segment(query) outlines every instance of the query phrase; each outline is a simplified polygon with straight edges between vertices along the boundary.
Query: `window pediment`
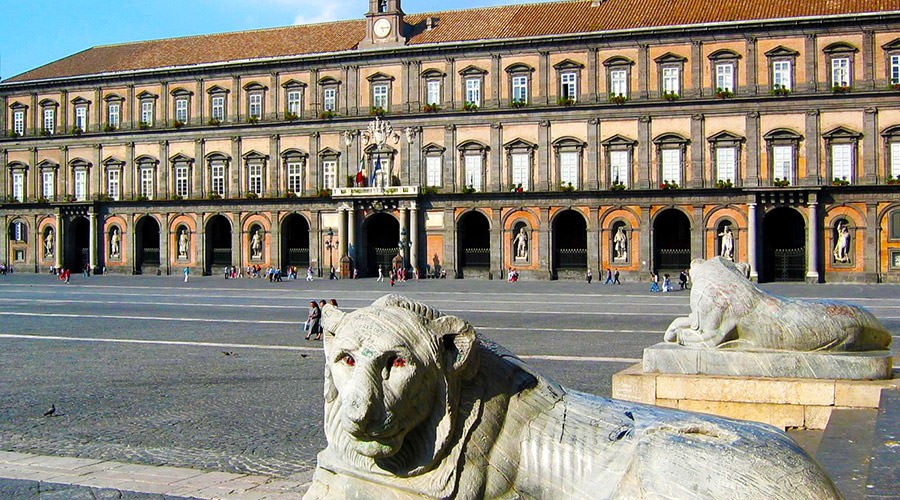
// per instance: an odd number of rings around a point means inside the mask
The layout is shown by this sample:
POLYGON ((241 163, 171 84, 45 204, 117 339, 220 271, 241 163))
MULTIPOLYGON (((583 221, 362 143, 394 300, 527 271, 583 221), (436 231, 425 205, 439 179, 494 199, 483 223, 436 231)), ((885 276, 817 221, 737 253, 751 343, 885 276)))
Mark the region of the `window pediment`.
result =
POLYGON ((786 47, 782 45, 776 47, 764 53, 766 57, 797 57, 800 53, 797 51, 786 47))
POLYGON ((881 134, 884 138, 889 139, 896 138, 900 138, 900 125, 895 125, 884 129, 881 134))
POLYGON ((715 51, 708 55, 708 59, 712 61, 728 60, 739 59, 743 57, 739 54, 729 49, 721 49, 715 51))
POLYGON ((505 72, 510 74, 515 73, 532 73, 536 70, 534 68, 526 64, 522 63, 513 63, 505 68, 505 72))
POLYGON ((264 91, 269 89, 266 86, 254 81, 246 84, 242 87, 245 91, 264 91))
POLYGON ((10 163, 6 166, 11 170, 16 170, 21 171, 28 170, 29 166, 23 162, 15 161, 10 163))
POLYGON ((323 86, 333 86, 340 85, 341 82, 333 77, 328 76, 322 78, 318 81, 318 85, 323 86))
POLYGON ((708 142, 713 143, 741 143, 745 142, 745 138, 733 133, 726 130, 723 130, 707 138, 708 142))
POLYGON ((9 105, 10 109, 17 110, 26 109, 29 107, 28 106, 18 101, 16 101, 9 105))
POLYGON ((438 145, 434 143, 430 143, 422 147, 422 152, 427 155, 429 154, 434 155, 438 155, 442 154, 447 150, 442 146, 438 145))
POLYGON ((503 148, 510 152, 517 150, 526 150, 529 152, 533 151, 537 149, 537 145, 533 143, 520 138, 516 138, 504 144, 503 148))
POLYGON ((293 79, 289 79, 289 80, 281 84, 282 87, 286 89, 304 89, 308 86, 304 82, 293 79))
POLYGON ((125 161, 113 156, 107 156, 102 162, 102 164, 108 167, 112 166, 116 166, 120 167, 120 166, 124 165, 125 161))
POLYGON ((389 145, 385 143, 379 150, 377 144, 371 144, 363 149, 366 154, 380 153, 393 155, 398 151, 389 145))
POLYGON ((473 65, 469 65, 458 72, 461 76, 481 76, 487 74, 487 71, 477 67, 473 65))
POLYGON ((434 68, 430 68, 423 71, 420 75, 423 78, 442 78, 446 76, 446 73, 434 68))
POLYGON ((309 155, 304 151, 295 148, 285 149, 287 150, 282 151, 281 156, 284 159, 301 159, 305 160, 309 155))
POLYGON ((887 50, 900 50, 900 38, 897 38, 893 40, 883 45, 882 44, 882 49, 887 50))
POLYGON ((822 136, 826 141, 843 140, 851 140, 855 141, 862 137, 862 134, 845 127, 840 126, 822 134, 822 136))
POLYGON ((552 142, 552 146, 558 151, 563 150, 580 150, 584 149, 587 145, 587 143, 576 138, 572 137, 561 137, 552 142))
POLYGON ((607 147, 612 146, 633 147, 637 145, 637 141, 621 135, 617 134, 605 140, 600 142, 602 145, 607 147))
POLYGON ((767 141, 791 141, 798 142, 803 139, 802 135, 792 130, 784 128, 778 128, 780 129, 775 129, 764 134, 763 138, 767 141))
POLYGON ((331 158, 339 157, 341 153, 340 152, 329 147, 325 147, 327 148, 322 149, 318 152, 318 156, 322 158, 330 157, 331 158))
POLYGON ((177 97, 188 97, 193 95, 193 92, 190 91, 186 89, 182 88, 178 87, 180 88, 173 89, 170 93, 172 96, 177 97))
POLYGON ((553 65, 554 69, 558 70, 575 69, 582 69, 585 67, 584 64, 574 61, 570 59, 566 59, 553 65))
POLYGON ((261 153, 255 150, 251 150, 243 154, 242 157, 245 161, 258 160, 268 160, 269 156, 261 153))
POLYGON ((394 81, 395 77, 386 74, 381 72, 377 72, 367 77, 368 82, 387 82, 394 81))
POLYGON ((69 166, 73 169, 87 169, 92 166, 91 162, 79 157, 75 157, 69 161, 69 166))
POLYGON ((177 154, 169 158, 169 161, 174 164, 175 163, 193 163, 194 159, 185 155, 181 153, 177 153, 177 154))
POLYGON ((227 162, 231 160, 230 156, 224 153, 217 151, 211 152, 206 155, 205 158, 208 162, 227 162))
POLYGON ((230 92, 230 90, 217 85, 214 85, 206 90, 207 94, 211 95, 216 94, 226 94, 230 92))
POLYGON ((70 101, 73 105, 90 105, 91 103, 92 102, 80 96, 75 98, 70 101))
POLYGON ((152 93, 146 90, 143 91, 136 95, 136 98, 140 100, 145 99, 154 99, 158 98, 158 95, 152 93))
POLYGON ((54 107, 59 105, 57 101, 47 98, 40 101, 38 102, 39 106, 44 107, 54 107))
POLYGON ((480 153, 491 150, 489 146, 478 141, 472 140, 467 140, 462 142, 457 146, 457 150, 464 153, 468 152, 473 153, 480 153))
POLYGON ((44 170, 57 169, 59 168, 59 164, 50 160, 45 159, 40 162, 36 165, 38 169, 44 170))
POLYGON ((683 63, 687 61, 687 58, 670 52, 668 52, 654 59, 655 62, 659 64, 670 63, 683 63))
POLYGON ((688 138, 684 137, 679 134, 675 133, 665 133, 660 135, 653 139, 654 144, 661 146, 682 146, 687 144, 691 141, 688 138))
POLYGON ((626 57, 622 56, 612 56, 601 63, 606 67, 619 66, 630 66, 636 64, 632 60, 626 57))
POLYGON ((158 159, 149 155, 142 155, 134 158, 134 163, 140 166, 155 166, 159 163, 158 159))
POLYGON ((124 98, 116 94, 107 94, 104 98, 104 99, 107 103, 124 101, 124 98))
POLYGON ((860 51, 856 47, 846 42, 837 42, 830 44, 823 49, 823 52, 827 54, 842 53, 854 53, 860 51))

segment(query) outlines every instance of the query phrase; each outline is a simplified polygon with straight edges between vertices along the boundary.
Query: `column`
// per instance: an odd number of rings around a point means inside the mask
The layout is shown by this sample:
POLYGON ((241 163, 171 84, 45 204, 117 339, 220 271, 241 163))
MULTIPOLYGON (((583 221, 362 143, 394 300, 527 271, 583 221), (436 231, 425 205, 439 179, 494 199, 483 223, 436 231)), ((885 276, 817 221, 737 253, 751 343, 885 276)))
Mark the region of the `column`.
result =
POLYGON ((809 283, 819 283, 819 269, 818 271, 819 253, 818 248, 819 224, 817 210, 817 200, 815 196, 811 194, 808 203, 808 218, 809 220, 807 250, 807 270, 806 281, 809 283))
POLYGON ((879 139, 877 123, 878 111, 876 107, 871 106, 865 108, 864 112, 863 135, 862 141, 863 145, 863 175, 862 182, 866 184, 876 184, 879 178, 877 164, 878 166, 879 139))
MULTIPOLYGON (((57 209, 55 221, 55 235, 56 241, 54 250, 55 254, 55 267, 58 269, 62 267, 63 259, 63 253, 62 249, 64 245, 62 244, 64 240, 63 237, 63 230, 62 215, 60 209, 57 209)), ((35 238, 38 239, 43 236, 38 233, 38 229, 35 225, 35 238)), ((40 246, 37 251, 41 251, 40 246)), ((133 248, 133 245, 129 246, 133 248)))
POLYGON ((806 112, 805 126, 806 164, 806 169, 805 176, 801 178, 799 184, 809 186, 815 186, 819 184, 820 178, 819 141, 819 110, 815 109, 811 109, 806 112))
POLYGON ((688 185, 693 188, 702 188, 704 185, 704 174, 703 170, 706 147, 705 134, 705 125, 704 114, 692 114, 691 125, 691 138, 690 151, 691 155, 690 168, 691 179, 688 185))
POLYGON ((406 246, 410 241, 410 232, 408 228, 407 217, 408 219, 408 208, 404 206, 400 208, 400 229, 401 241, 404 241, 404 245, 402 249, 402 256, 404 260, 403 265, 408 268, 409 262, 408 248, 406 246), (406 233, 405 239, 402 234, 406 233))
MULTIPOLYGON (((241 119, 240 107, 241 103, 241 77, 237 75, 233 77, 231 97, 232 97, 228 110, 231 117, 231 123, 240 123, 241 119)), ((200 100, 204 98, 204 96, 199 96, 200 100)))
POLYGON ((159 141, 159 171, 157 174, 158 181, 156 192, 158 199, 168 199, 170 193, 174 192, 174 186, 169 185, 169 141, 159 141))
POLYGON ((745 122, 746 138, 746 171, 736 177, 739 183, 738 186, 755 187, 759 185, 759 178, 760 166, 759 162, 760 142, 759 119, 759 113, 755 111, 751 111, 746 114, 745 122), (739 182, 741 178, 743 178, 743 182, 739 182))
POLYGON ((346 206, 341 206, 338 210, 339 219, 338 226, 338 236, 339 242, 337 258, 339 263, 343 256, 348 254, 347 235, 348 210, 346 206))
POLYGON ((549 159, 550 149, 550 121, 546 120, 539 121, 538 140, 538 147, 536 153, 538 159, 537 164, 538 169, 537 176, 536 191, 547 191, 551 190, 550 181, 550 163, 549 159))
POLYGON ((503 242, 502 237, 503 231, 501 217, 501 211, 493 208, 491 216, 490 249, 490 275, 492 279, 499 279, 503 277, 502 250, 503 242))
POLYGON ((751 201, 748 205, 748 237, 747 246, 748 264, 750 268, 750 279, 753 281, 758 281, 757 243, 757 236, 758 232, 757 223, 757 204, 751 201))
POLYGON ((351 260, 351 263, 354 268, 358 268, 357 256, 356 219, 356 210, 355 206, 351 206, 348 210, 347 234, 348 254, 351 260))
POLYGON ((89 214, 89 263, 91 271, 94 272, 97 266, 97 248, 98 244, 96 227, 97 223, 95 215, 92 210, 89 214))
POLYGON ((416 267, 421 273, 421 268, 419 260, 419 230, 420 226, 418 216, 418 207, 416 201, 410 201, 410 229, 409 233, 410 237, 410 254, 409 258, 411 265, 416 267))
POLYGON ((585 181, 583 189, 590 191, 599 190, 599 175, 600 131, 600 120, 595 117, 588 119, 587 132, 587 144, 585 152, 587 169, 585 181))
POLYGON ((134 161, 135 157, 135 142, 128 142, 126 145, 126 153, 125 164, 121 166, 120 181, 120 200, 130 200, 134 191, 133 186, 134 161))

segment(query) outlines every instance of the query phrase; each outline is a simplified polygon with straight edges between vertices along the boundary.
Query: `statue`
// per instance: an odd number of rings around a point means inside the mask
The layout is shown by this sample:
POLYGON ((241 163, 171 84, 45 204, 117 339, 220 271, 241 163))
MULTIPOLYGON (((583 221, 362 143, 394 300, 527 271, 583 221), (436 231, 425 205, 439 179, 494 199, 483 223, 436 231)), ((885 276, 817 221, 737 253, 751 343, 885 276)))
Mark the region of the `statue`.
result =
POLYGON ((260 234, 260 230, 256 230, 251 238, 250 243, 251 258, 258 259, 262 258, 262 244, 260 234))
POLYGON ((189 248, 189 237, 187 229, 182 229, 179 237, 178 248, 178 257, 184 259, 188 258, 189 248))
POLYGON ((389 139, 396 144, 400 141, 400 135, 393 128, 389 121, 380 119, 377 115, 372 122, 370 122, 366 130, 361 132, 364 142, 364 146, 373 143, 377 146, 378 150, 382 149, 389 139))
POLYGON ((539 374, 507 350, 477 335, 472 325, 457 317, 447 316, 425 304, 389 294, 369 306, 346 313, 328 304, 323 309, 325 366, 325 430, 328 446, 319 453, 312 483, 304 499, 359 498, 419 499, 424 498, 672 498, 680 494, 692 498, 778 498, 837 499, 840 493, 818 465, 784 433, 770 426, 597 397, 567 389, 539 374))
POLYGON ((110 239, 110 256, 119 256, 120 246, 120 240, 119 233, 117 228, 113 228, 113 230, 110 239))
POLYGON ((44 253, 45 257, 52 257, 54 253, 54 234, 52 229, 48 229, 46 235, 44 239, 44 253))
POLYGON ((528 260, 528 236, 525 227, 521 227, 518 233, 513 241, 513 245, 515 249, 515 260, 528 260))
POLYGON ((614 260, 627 260, 627 237, 624 231, 624 226, 620 225, 617 230, 613 238, 614 246, 614 260))
POLYGON ((720 248, 720 256, 732 261, 734 260, 734 255, 733 251, 734 247, 734 236, 731 230, 731 225, 725 225, 722 232, 717 235, 721 237, 720 248))
POLYGON ((675 319, 665 332, 665 340, 688 346, 745 350, 818 351, 868 351, 888 349, 891 343, 891 335, 871 313, 860 307, 835 301, 786 299, 771 295, 757 287, 746 278, 746 265, 734 263, 722 257, 716 257, 708 260, 696 259, 691 264, 690 316, 675 319))
POLYGON ((850 263, 850 234, 848 226, 845 221, 840 221, 835 229, 836 233, 836 242, 833 251, 833 255, 836 262, 845 263, 850 263))

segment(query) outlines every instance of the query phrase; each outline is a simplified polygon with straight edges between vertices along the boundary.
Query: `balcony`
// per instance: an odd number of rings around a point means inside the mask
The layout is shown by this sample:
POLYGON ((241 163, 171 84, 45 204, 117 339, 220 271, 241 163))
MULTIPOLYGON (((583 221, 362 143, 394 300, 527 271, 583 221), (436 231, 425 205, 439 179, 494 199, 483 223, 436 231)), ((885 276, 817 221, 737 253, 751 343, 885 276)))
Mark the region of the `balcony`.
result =
POLYGON ((415 197, 419 195, 420 191, 420 186, 389 186, 385 187, 337 187, 332 192, 332 198, 366 198, 389 197, 395 198, 398 197, 415 197))

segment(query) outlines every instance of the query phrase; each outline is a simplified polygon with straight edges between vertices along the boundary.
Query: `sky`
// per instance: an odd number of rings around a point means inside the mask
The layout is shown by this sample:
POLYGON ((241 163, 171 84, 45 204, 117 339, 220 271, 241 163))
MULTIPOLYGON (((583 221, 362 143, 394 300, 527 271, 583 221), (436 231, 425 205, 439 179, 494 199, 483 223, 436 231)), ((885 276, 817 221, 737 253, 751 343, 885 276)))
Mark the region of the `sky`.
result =
MULTIPOLYGON (((0 81, 94 46, 175 37, 351 19, 362 19, 368 8, 368 0, 65 0, 0 0, 0 81)), ((531 2, 538 0, 401 0, 401 7, 407 14, 531 2)))

